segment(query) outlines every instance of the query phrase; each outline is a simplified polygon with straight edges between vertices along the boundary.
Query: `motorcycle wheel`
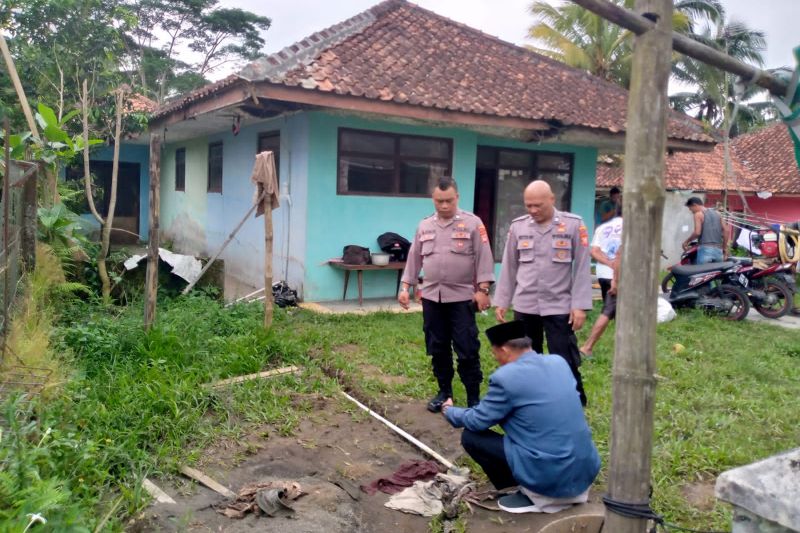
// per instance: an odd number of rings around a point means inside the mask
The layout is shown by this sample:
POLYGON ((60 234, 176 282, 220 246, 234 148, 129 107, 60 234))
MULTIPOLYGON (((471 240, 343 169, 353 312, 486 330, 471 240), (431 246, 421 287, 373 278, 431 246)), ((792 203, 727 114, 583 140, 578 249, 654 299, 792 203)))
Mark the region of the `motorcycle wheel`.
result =
POLYGON ((675 276, 673 273, 669 272, 663 279, 661 283, 661 291, 665 294, 669 294, 675 282, 675 276))
POLYGON ((750 308, 750 302, 746 292, 742 289, 738 287, 730 285, 721 285, 718 289, 719 297, 733 301, 733 307, 727 315, 721 315, 723 319, 734 321, 741 321, 748 315, 750 308))
POLYGON ((793 306, 793 295, 789 288, 784 283, 773 280, 767 280, 764 286, 764 291, 768 294, 775 294, 778 299, 774 304, 768 305, 752 304, 756 311, 765 317, 773 319, 777 319, 789 313, 793 306))

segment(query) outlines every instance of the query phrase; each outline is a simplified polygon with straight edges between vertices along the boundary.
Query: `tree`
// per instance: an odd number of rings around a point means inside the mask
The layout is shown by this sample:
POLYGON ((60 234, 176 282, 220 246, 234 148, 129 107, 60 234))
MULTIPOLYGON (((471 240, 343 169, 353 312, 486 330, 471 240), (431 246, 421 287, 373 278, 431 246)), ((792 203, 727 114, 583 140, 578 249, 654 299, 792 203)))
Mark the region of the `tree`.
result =
MULTIPOLYGON (((536 0, 529 9, 538 21, 529 29, 529 36, 544 45, 540 47, 529 47, 534 51, 626 87, 629 83, 632 55, 632 33, 579 6, 569 3, 556 6, 542 0, 536 0)), ((674 4, 673 29, 688 34, 700 22, 707 19, 712 20, 722 8, 719 0, 680 0, 674 4)), ((634 0, 612 0, 618 4, 632 9, 634 0)))
MULTIPOLYGON (((717 68, 688 57, 682 57, 673 67, 673 76, 676 80, 694 86, 694 90, 674 94, 670 99, 671 108, 689 114, 715 127, 723 127, 727 119, 733 118, 731 132, 732 136, 763 124, 767 119, 768 106, 762 103, 747 103, 747 101, 763 91, 752 85, 739 94, 740 103, 736 117, 731 117, 735 102, 737 89, 732 76, 717 68)), ((743 22, 726 22, 724 9, 715 24, 692 36, 703 43, 718 49, 741 61, 761 66, 764 64, 763 55, 766 45, 764 32, 749 29, 743 22)))

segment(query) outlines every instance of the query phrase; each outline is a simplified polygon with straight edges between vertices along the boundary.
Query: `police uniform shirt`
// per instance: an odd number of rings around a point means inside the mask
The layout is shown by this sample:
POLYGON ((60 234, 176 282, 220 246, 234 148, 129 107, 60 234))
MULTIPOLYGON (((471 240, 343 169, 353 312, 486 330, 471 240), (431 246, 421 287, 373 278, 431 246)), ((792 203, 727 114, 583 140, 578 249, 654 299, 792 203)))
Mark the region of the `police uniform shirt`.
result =
POLYGON ((424 271, 424 281, 421 290, 422 297, 432 301, 445 303, 472 300, 478 283, 494 282, 494 263, 486 229, 478 216, 460 209, 452 219, 445 221, 435 214, 424 219, 420 223, 410 248, 406 266, 401 280, 408 285, 416 285, 420 271, 424 271))
POLYGON ((592 309, 592 296, 588 231, 579 215, 556 210, 550 223, 542 228, 528 215, 516 218, 511 224, 504 253, 499 281, 495 293, 494 304, 502 308, 513 307, 514 311, 543 316, 569 314, 572 309, 592 309))

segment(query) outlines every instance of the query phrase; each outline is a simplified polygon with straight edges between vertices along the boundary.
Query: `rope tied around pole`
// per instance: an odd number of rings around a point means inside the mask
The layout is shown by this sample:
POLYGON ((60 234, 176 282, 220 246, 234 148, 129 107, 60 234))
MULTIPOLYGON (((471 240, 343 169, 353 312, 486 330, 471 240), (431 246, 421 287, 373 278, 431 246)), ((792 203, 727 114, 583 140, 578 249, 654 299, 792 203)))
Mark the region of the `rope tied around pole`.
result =
POLYGON ((653 520, 653 526, 648 533, 657 533, 659 526, 665 530, 683 531, 691 533, 730 533, 726 531, 701 530, 688 528, 667 522, 662 515, 658 514, 651 508, 649 499, 643 502, 625 502, 611 498, 607 493, 601 498, 606 509, 611 512, 627 518, 647 520, 653 520))

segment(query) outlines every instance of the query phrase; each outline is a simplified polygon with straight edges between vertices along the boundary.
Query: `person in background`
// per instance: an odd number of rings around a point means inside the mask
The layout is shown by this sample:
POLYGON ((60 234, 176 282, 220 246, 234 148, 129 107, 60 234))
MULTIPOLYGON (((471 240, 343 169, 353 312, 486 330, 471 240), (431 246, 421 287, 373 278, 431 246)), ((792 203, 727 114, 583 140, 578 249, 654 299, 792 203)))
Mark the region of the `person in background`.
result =
POLYGON ((435 213, 421 221, 410 248, 398 298, 400 305, 407 310, 409 306, 409 288, 418 284, 420 271, 424 271, 424 284, 414 294, 421 294, 423 313, 423 324, 427 353, 431 356, 433 372, 440 390, 426 405, 430 412, 438 412, 445 401, 452 397, 453 361, 452 349, 457 353, 458 372, 467 393, 467 406, 478 404, 483 375, 480 364, 478 330, 474 312, 487 310, 491 304, 489 296, 490 287, 494 280, 494 262, 486 229, 479 217, 458 208, 458 188, 453 178, 445 177, 439 180, 432 192, 435 213))
POLYGON ((593 348, 604 332, 611 320, 615 319, 617 296, 616 280, 618 273, 618 267, 622 242, 622 231, 623 225, 621 208, 619 208, 616 216, 596 229, 591 245, 591 256, 597 262, 596 269, 596 276, 600 285, 603 302, 603 307, 600 315, 595 322, 588 338, 580 348, 582 356, 591 356, 593 348))
POLYGON ((694 224, 692 232, 682 245, 684 250, 689 249, 691 241, 698 240, 698 249, 695 264, 703 264, 727 260, 729 233, 726 227, 717 211, 704 207, 703 202, 699 197, 690 197, 686 203, 686 207, 692 212, 694 224))
POLYGON ((503 256, 500 276, 495 293, 495 317, 500 322, 504 322, 507 309, 513 304, 514 318, 523 321, 534 350, 542 353, 545 336, 549 352, 564 357, 574 374, 577 390, 584 405, 587 401, 579 369, 581 358, 575 333, 585 323, 585 311, 592 308, 592 295, 588 231, 580 216, 556 210, 553 192, 547 182, 538 180, 530 183, 525 189, 523 199, 528 214, 513 220, 510 227, 503 256))
POLYGON ((621 190, 615 186, 610 189, 608 199, 604 200, 599 206, 600 218, 600 224, 605 223, 615 216, 622 203, 621 190))
POLYGON ((519 491, 499 498, 498 504, 501 509, 513 513, 543 512, 548 513, 558 512, 576 503, 587 502, 589 488, 600 470, 600 459, 575 389, 576 383, 569 366, 562 357, 533 352, 523 321, 512 321, 494 326, 486 330, 493 356, 500 366, 490 377, 487 394, 475 407, 465 409, 452 406, 451 399, 444 403, 441 413, 453 427, 464 428, 461 439, 464 449, 482 468, 497 490, 519 486, 519 491), (503 435, 488 429, 497 424, 503 428, 503 435))

